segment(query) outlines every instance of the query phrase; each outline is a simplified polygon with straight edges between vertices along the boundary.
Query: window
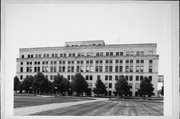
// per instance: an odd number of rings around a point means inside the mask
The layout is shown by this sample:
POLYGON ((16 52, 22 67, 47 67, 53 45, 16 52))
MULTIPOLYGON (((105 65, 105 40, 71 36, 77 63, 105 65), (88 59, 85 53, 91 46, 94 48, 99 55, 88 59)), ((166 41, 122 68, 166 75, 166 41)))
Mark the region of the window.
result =
POLYGON ((89 64, 89 60, 88 61, 87 59, 86 64, 89 64))
POLYGON ((100 63, 98 62, 100 61, 96 60, 96 64, 100 63))
POLYGON ((81 61, 81 65, 82 64, 85 62, 81 61))
POLYGON ((100 75, 97 75, 97 79, 100 79, 100 75))
POLYGON ((142 65, 140 68, 140 72, 143 72, 144 68, 142 65))
POLYGON ((65 72, 65 66, 63 66, 63 72, 65 72))
POLYGON ((33 58, 33 55, 31 55, 31 58, 33 58))
POLYGON ((133 66, 130 66, 130 72, 133 72, 133 66))
POLYGON ((24 55, 21 55, 21 58, 24 58, 24 55))
POLYGON ((30 58, 30 55, 28 55, 28 58, 30 58))
POLYGON ((152 66, 149 66, 149 72, 152 73, 152 66))
POLYGON ((50 75, 50 80, 53 80, 53 75, 50 75))
POLYGON ((110 56, 113 56, 113 52, 110 52, 110 56))
POLYGON ((141 63, 144 63, 144 60, 141 60, 141 63))
POLYGON ((106 74, 105 76, 105 80, 108 80, 108 76, 106 74))
POLYGON ((106 56, 109 56, 109 52, 106 52, 106 56))
POLYGON ((34 67, 34 72, 37 72, 37 67, 34 67))
POLYGON ((108 63, 108 60, 105 60, 106 63, 108 63))
POLYGON ((122 72, 123 68, 122 66, 119 66, 119 72, 122 72))
POLYGON ((70 79, 70 75, 69 74, 67 78, 68 78, 69 81, 70 79))
POLYGON ((120 63, 123 63, 123 60, 120 60, 120 63))
POLYGON ((104 63, 102 62, 104 61, 100 60, 100 64, 104 63))
POLYGON ((128 82, 128 76, 125 76, 125 78, 128 82))
POLYGON ((96 56, 99 56, 99 52, 98 53, 97 51, 96 56))
POLYGON ((93 64, 93 60, 90 60, 90 64, 93 64))
POLYGON ((80 67, 78 65, 76 68, 77 73, 78 72, 80 71, 80 67))
POLYGON ((125 71, 125 72, 129 72, 129 66, 126 66, 125 71))
POLYGON ((86 80, 90 79, 89 78, 88 74, 87 76, 86 74, 86 80))
POLYGON ((136 81, 139 81, 139 76, 136 76, 136 81))
POLYGON ((100 56, 103 56, 103 52, 100 52, 100 56))
POLYGON ((123 56, 123 52, 120 52, 120 56, 123 56))
POLYGON ((149 63, 152 64, 153 62, 153 60, 149 60, 149 63))
POLYGON ((139 87, 139 83, 136 83, 135 85, 135 89, 139 89, 140 85, 139 87))
POLYGON ((57 53, 56 55, 55 53, 55 57, 58 57, 57 53))
POLYGON ((94 79, 93 78, 92 74, 91 76, 90 74, 90 80, 94 79))
POLYGON ((136 60, 136 63, 139 63, 139 60, 136 60))
POLYGON ((62 68, 63 67, 59 66, 59 72, 62 72, 62 68))
POLYGON ((23 67, 20 67, 20 72, 23 72, 23 67))
POLYGON ((133 63, 133 60, 130 60, 130 63, 133 63))
POLYGON ((139 72, 139 66, 136 66, 136 72, 139 72))
POLYGON ((54 54, 52 54, 51 57, 54 57, 54 54))
POLYGON ((112 72, 112 66, 109 66, 109 72, 112 72))
POLYGON ((112 88, 112 83, 109 83, 109 88, 112 88))
POLYGON ((105 66, 105 72, 108 72, 108 66, 105 66))
POLYGON ((71 54, 74 56, 72 57, 75 57, 75 53, 71 54))
POLYGON ((134 55, 134 51, 131 51, 130 54, 132 57, 134 55))
POLYGON ((118 80, 118 76, 116 74, 115 79, 116 80, 118 80))
POLYGON ((20 79, 22 80, 23 79, 23 75, 20 75, 20 79))
POLYGON ((99 72, 102 72, 102 66, 99 66, 99 72))
POLYGON ((71 67, 69 65, 68 67, 68 72, 72 71, 71 70, 71 67))
POLYGON ((74 66, 71 67, 71 72, 74 72, 74 66))
POLYGON ((143 79, 143 76, 140 76, 140 81, 144 80, 143 79))
POLYGON ((129 60, 126 60, 126 63, 129 63, 129 60))
POLYGON ((119 52, 116 52, 116 56, 119 56, 119 52))
POLYGON ((140 55, 140 51, 137 51, 136 54, 138 57, 140 55))
POLYGON ((98 72, 98 66, 96 66, 96 72, 98 72))
POLYGON ((108 62, 113 63, 113 60, 111 60, 108 62))
POLYGON ((112 80, 112 76, 110 74, 109 79, 110 80, 112 80))
POLYGON ((129 51, 126 51, 126 56, 129 56, 129 51))
POLYGON ((47 57, 49 57, 49 54, 47 54, 47 57))
POLYGON ((23 65, 23 62, 20 62, 21 65, 23 65))
POLYGON ((133 79, 133 76, 130 76, 130 81, 134 80, 133 79))
POLYGON ((120 61, 118 60, 114 61, 117 63, 120 61))
POLYGON ((69 57, 71 57, 71 53, 69 53, 69 57))
POLYGON ((70 62, 73 64, 74 64, 74 61, 70 62))
POLYGON ((141 55, 143 56, 144 55, 144 51, 141 51, 141 55))
POLYGON ((118 72, 118 66, 115 66, 115 72, 118 72))

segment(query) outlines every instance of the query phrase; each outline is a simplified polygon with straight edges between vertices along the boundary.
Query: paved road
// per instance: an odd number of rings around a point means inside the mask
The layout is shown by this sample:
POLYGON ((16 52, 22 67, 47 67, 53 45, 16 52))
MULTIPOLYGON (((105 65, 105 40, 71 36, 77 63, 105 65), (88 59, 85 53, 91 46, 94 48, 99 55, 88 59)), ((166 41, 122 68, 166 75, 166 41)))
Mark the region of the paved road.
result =
POLYGON ((33 115, 52 115, 71 116, 110 116, 163 116, 163 103, 142 102, 125 101, 97 101, 99 102, 94 102, 82 104, 72 106, 68 107, 58 108, 60 109, 51 110, 43 112, 32 114, 33 115))
POLYGON ((40 112, 48 111, 49 110, 53 110, 65 107, 77 105, 82 104, 95 102, 104 101, 108 99, 102 98, 93 98, 97 100, 89 100, 74 102, 57 103, 48 104, 35 106, 25 107, 15 108, 14 111, 14 115, 28 115, 40 112))

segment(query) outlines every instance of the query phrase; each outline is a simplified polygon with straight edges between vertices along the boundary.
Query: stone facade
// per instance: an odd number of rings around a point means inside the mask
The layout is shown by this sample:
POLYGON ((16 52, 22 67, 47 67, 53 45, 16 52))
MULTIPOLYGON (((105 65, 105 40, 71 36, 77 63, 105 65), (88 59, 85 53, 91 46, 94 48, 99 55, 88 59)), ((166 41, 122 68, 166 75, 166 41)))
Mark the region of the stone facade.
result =
POLYGON ((90 87, 94 89, 96 80, 99 78, 104 82, 107 87, 108 94, 112 94, 115 89, 115 85, 116 81, 120 75, 124 75, 127 79, 129 84, 132 86, 131 89, 133 95, 136 95, 136 91, 138 90, 140 82, 145 75, 152 79, 152 81, 154 88, 154 93, 156 97, 157 95, 158 71, 158 67, 159 55, 156 54, 157 45, 156 43, 136 44, 113 44, 105 45, 104 41, 86 41, 66 42, 65 46, 57 47, 21 48, 19 54, 19 58, 17 58, 17 75, 21 82, 27 76, 34 75, 38 72, 42 72, 50 81, 53 81, 54 77, 58 73, 71 81, 76 72, 80 72, 86 79, 90 87), (82 45, 78 45, 79 42, 82 45))

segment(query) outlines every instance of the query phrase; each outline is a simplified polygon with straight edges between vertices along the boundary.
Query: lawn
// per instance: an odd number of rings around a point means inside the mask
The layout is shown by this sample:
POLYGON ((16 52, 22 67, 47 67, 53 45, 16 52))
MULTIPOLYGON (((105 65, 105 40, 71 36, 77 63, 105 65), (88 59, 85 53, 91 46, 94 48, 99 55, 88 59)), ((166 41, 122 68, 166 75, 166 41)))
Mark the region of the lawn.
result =
POLYGON ((60 108, 58 109, 41 112, 33 114, 31 115, 52 115, 71 116, 110 116, 163 116, 163 103, 147 102, 126 101, 125 101, 98 101, 100 102, 96 102, 81 104, 73 106, 60 108))
POLYGON ((41 105, 45 104, 58 103, 69 102, 73 102, 87 100, 91 100, 94 98, 82 97, 73 97, 75 96, 68 97, 64 96, 63 98, 63 96, 59 97, 49 97, 33 96, 14 96, 14 108, 24 107, 31 106, 41 105))

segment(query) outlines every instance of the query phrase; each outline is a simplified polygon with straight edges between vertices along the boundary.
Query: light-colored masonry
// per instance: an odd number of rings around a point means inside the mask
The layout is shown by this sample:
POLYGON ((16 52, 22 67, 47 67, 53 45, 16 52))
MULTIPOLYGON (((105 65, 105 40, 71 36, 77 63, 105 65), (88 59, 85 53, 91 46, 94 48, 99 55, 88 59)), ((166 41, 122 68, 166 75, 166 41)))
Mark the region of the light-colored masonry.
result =
POLYGON ((128 81, 131 86, 132 95, 136 95, 136 91, 138 90, 140 83, 144 76, 148 76, 152 81, 154 88, 154 93, 156 97, 157 95, 158 71, 158 65, 159 55, 156 54, 157 44, 155 43, 133 44, 111 44, 105 45, 103 40, 85 41, 66 42, 65 46, 59 47, 49 47, 27 48, 20 48, 19 57, 17 60, 17 75, 21 82, 27 76, 34 75, 38 72, 42 72, 50 81, 54 81, 54 76, 58 73, 71 81, 76 72, 80 72, 86 79, 89 85, 89 88, 95 88, 95 83, 98 78, 102 80, 105 84, 107 86, 108 94, 114 94, 112 93, 115 89, 115 84, 120 75, 124 75, 128 81))

